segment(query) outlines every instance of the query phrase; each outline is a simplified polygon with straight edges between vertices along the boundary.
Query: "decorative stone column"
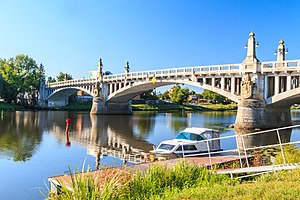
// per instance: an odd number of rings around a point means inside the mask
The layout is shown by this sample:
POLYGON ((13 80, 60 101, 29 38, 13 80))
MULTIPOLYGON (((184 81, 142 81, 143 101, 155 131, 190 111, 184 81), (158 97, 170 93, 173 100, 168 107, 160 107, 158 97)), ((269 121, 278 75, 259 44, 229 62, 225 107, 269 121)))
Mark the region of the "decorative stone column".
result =
MULTIPOLYGON (((102 59, 100 59, 98 65, 98 81, 94 89, 94 95, 92 107, 90 113, 92 115, 96 115, 100 114, 104 115, 117 114, 132 114, 131 102, 108 102, 108 84, 103 82, 103 78, 102 67, 103 69, 102 59)), ((117 89, 117 84, 119 83, 114 83, 115 92, 117 89)), ((111 85, 113 85, 112 82, 111 85)), ((128 69, 129 71, 129 66, 128 69)))
POLYGON ((238 108, 235 125, 235 129, 246 129, 250 130, 259 129, 266 129, 278 127, 288 126, 292 124, 291 122, 290 107, 286 106, 273 105, 267 106, 265 103, 265 85, 266 84, 264 75, 260 73, 261 71, 261 65, 258 59, 256 58, 255 49, 257 46, 257 44, 254 37, 255 35, 252 31, 249 36, 247 47, 248 49, 246 58, 243 62, 242 72, 243 76, 241 87, 241 98, 238 104, 238 108))

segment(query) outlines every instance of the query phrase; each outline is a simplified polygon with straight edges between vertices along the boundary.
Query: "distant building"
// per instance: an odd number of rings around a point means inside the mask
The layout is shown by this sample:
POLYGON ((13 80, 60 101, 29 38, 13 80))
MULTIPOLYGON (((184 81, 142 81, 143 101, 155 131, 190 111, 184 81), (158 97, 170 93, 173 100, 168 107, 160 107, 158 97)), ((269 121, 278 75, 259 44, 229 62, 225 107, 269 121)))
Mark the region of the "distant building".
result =
POLYGON ((190 102, 195 103, 198 101, 198 97, 195 95, 189 95, 187 100, 190 102))
POLYGON ((79 102, 91 102, 93 98, 92 96, 91 96, 87 93, 83 91, 79 90, 77 93, 76 101, 79 102))

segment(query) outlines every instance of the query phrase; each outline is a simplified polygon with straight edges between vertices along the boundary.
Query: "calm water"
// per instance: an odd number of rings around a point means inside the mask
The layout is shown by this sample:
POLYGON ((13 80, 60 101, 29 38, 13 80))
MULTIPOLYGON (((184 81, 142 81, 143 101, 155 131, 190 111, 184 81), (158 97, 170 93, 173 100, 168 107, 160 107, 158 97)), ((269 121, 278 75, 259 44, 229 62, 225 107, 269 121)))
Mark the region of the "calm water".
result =
MULTIPOLYGON (((235 121, 235 112, 169 113, 143 112, 137 112, 130 116, 90 116, 88 112, 57 112, 7 112, 0 116, 0 199, 44 199, 39 190, 47 194, 46 186, 48 185, 47 177, 58 175, 67 173, 69 165, 72 169, 76 166, 81 167, 84 161, 93 168, 95 169, 97 165, 121 165, 122 161, 116 158, 108 156, 101 156, 101 147, 123 147, 128 152, 136 153, 151 150, 153 145, 158 145, 160 141, 173 138, 179 132, 187 127, 203 127, 216 129, 220 130, 221 136, 233 135, 235 130, 226 128, 235 121), (72 120, 69 132, 71 146, 66 146, 65 125, 65 120, 69 116, 72 120)), ((236 144, 235 139, 221 140, 221 148, 226 149, 233 148, 236 144)), ((293 140, 299 140, 299 134, 296 130, 287 134, 287 138, 293 140)), ((295 124, 300 124, 300 112, 294 111, 292 115, 295 124)), ((259 138, 260 142, 264 139, 259 138)))

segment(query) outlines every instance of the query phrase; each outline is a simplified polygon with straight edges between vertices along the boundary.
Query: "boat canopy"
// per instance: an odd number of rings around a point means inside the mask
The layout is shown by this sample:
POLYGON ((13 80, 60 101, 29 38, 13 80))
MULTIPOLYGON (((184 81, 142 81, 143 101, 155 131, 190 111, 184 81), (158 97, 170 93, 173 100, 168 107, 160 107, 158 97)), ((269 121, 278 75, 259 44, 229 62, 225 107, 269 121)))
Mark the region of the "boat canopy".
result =
POLYGON ((180 132, 176 137, 176 139, 183 139, 196 141, 200 141, 206 139, 204 138, 200 135, 188 132, 180 132))

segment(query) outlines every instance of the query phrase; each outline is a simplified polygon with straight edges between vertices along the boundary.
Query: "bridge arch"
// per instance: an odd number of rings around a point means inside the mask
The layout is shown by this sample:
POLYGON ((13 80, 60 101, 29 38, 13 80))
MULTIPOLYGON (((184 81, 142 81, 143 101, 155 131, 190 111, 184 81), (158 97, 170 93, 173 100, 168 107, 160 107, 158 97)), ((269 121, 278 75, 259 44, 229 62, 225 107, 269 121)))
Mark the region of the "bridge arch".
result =
POLYGON ((81 90, 81 91, 85 92, 91 96, 93 96, 93 95, 92 91, 79 87, 65 87, 57 89, 47 97, 48 101, 59 101, 67 99, 70 96, 76 92, 81 90))
POLYGON ((108 96, 108 102, 118 102, 123 103, 127 102, 134 97, 147 91, 155 88, 168 85, 179 84, 184 84, 193 86, 208 90, 219 94, 237 103, 240 99, 240 97, 227 91, 222 90, 219 88, 215 87, 205 84, 200 84, 199 82, 195 82, 184 80, 178 80, 172 79, 174 80, 160 80, 154 84, 151 82, 139 81, 141 82, 133 82, 126 86, 112 93, 108 96))
POLYGON ((270 97, 266 99, 266 104, 269 105, 275 106, 278 105, 290 106, 292 105, 300 102, 300 88, 296 88, 294 89, 280 93, 276 95, 270 97))

